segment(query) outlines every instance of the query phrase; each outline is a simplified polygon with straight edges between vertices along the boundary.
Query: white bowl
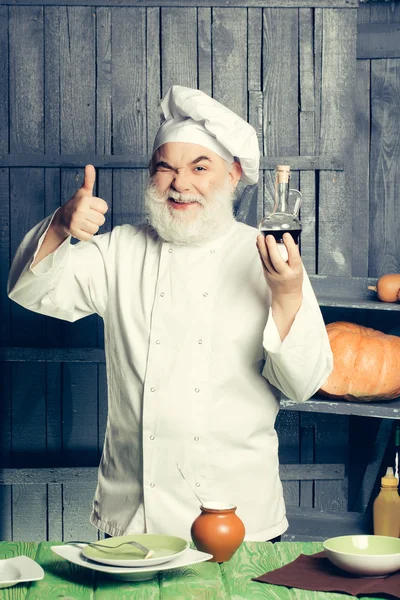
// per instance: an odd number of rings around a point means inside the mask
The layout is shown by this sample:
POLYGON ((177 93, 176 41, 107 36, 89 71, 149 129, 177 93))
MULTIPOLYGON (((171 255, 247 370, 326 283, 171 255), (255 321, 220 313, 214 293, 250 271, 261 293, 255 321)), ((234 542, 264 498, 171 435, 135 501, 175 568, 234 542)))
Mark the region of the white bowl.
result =
POLYGON ((11 587, 21 583, 43 579, 44 575, 44 572, 41 566, 32 559, 24 555, 6 559, 0 560, 0 589, 11 587))
POLYGON ((326 557, 336 566, 343 570, 353 574, 364 576, 383 576, 396 571, 400 569, 400 539, 386 536, 368 535, 347 535, 328 539, 323 544, 326 557))

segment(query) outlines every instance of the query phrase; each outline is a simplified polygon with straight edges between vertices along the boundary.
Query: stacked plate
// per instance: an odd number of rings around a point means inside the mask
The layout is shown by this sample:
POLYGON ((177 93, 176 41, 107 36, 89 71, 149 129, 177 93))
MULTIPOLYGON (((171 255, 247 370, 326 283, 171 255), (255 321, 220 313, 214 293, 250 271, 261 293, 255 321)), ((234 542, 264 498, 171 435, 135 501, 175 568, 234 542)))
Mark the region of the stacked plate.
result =
POLYGON ((189 543, 185 540, 175 536, 151 534, 139 534, 115 537, 96 542, 96 546, 82 543, 75 543, 51 547, 52 551, 63 558, 76 565, 91 569, 125 581, 140 581, 153 578, 158 572, 184 567, 211 559, 212 555, 189 548, 189 543), (151 550, 151 554, 147 559, 142 551, 128 543, 133 541, 139 543, 151 550))

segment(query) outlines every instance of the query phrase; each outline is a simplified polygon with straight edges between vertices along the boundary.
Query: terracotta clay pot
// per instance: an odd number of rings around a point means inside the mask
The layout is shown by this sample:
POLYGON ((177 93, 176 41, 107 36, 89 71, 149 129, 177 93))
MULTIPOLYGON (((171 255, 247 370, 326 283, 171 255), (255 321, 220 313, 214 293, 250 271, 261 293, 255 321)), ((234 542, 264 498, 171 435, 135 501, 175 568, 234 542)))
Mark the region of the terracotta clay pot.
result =
POLYGON ((200 507, 201 511, 200 515, 194 521, 191 528, 191 536, 195 545, 198 550, 212 554, 213 558, 210 562, 226 562, 230 559, 243 541, 245 534, 245 528, 243 523, 240 518, 236 515, 236 506, 217 502, 212 502, 204 504, 200 507))

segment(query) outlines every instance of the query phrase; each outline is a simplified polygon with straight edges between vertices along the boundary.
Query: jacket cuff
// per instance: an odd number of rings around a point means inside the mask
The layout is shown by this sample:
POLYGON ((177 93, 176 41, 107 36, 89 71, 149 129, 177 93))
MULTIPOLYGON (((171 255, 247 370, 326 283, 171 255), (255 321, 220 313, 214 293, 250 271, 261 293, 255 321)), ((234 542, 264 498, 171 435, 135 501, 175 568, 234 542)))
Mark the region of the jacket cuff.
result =
POLYGON ((29 270, 36 276, 46 275, 50 273, 61 263, 69 251, 71 236, 69 235, 60 245, 59 247, 50 254, 41 260, 37 265, 33 266, 32 265, 42 245, 48 230, 58 209, 42 223, 45 229, 38 241, 36 249, 33 255, 32 261, 29 270))

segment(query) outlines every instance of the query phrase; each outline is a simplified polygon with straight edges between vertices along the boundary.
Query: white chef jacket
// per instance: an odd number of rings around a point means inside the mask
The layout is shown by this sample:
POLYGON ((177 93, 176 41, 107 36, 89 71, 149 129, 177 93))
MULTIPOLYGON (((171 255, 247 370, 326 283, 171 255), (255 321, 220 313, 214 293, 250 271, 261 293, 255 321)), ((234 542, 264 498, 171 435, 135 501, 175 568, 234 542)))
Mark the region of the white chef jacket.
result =
POLYGON ((286 338, 282 343, 270 311, 270 292, 266 283, 256 247, 257 230, 236 221, 222 237, 199 246, 179 246, 164 242, 147 226, 118 226, 110 233, 95 236, 91 241, 71 245, 69 239, 32 269, 31 263, 53 218, 49 216, 26 235, 13 262, 9 279, 9 297, 30 310, 72 322, 96 312, 104 321, 108 392, 108 420, 91 520, 96 527, 112 535, 142 532, 171 534, 190 539, 190 525, 199 513, 199 504, 188 482, 203 502, 216 501, 234 504, 245 525, 247 540, 268 540, 283 533, 288 526, 278 466, 278 442, 274 425, 279 406, 280 391, 299 402, 308 398, 322 385, 332 369, 332 356, 322 316, 308 278, 304 276, 302 305, 286 338))

